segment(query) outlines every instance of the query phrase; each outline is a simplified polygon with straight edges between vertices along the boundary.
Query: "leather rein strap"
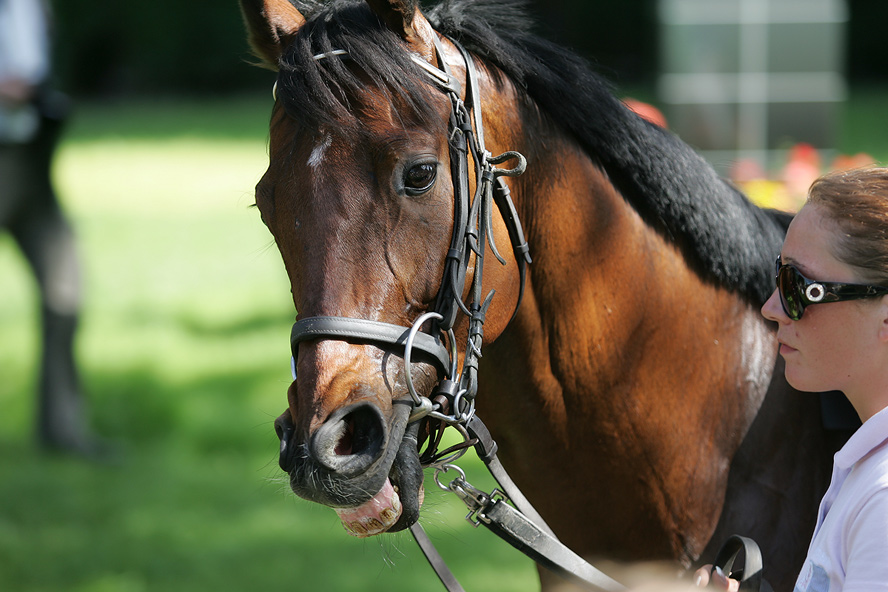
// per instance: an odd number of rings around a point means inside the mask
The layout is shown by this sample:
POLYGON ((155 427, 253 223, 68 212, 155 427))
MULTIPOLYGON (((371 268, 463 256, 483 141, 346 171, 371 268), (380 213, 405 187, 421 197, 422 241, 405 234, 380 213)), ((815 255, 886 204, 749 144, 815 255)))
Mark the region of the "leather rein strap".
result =
POLYGON ((724 575, 740 581, 739 592, 773 592, 772 586, 762 577, 763 563, 761 551, 756 542, 752 539, 737 535, 731 535, 723 544, 717 554, 712 570, 719 568, 724 575), (742 559, 742 563, 738 562, 738 558, 742 559))
MULTIPOLYGON (((444 465, 443 470, 455 469, 461 474, 445 488, 456 494, 466 504, 470 511, 468 518, 475 526, 482 525, 534 561, 568 580, 592 590, 615 592, 625 590, 624 586, 612 579, 577 555, 557 539, 555 535, 510 478, 496 456, 497 446, 483 422, 475 414, 466 425, 467 434, 476 442, 475 449, 505 495, 496 490, 489 494, 477 489, 467 482, 461 470, 451 465, 444 465), (515 508, 506 501, 511 501, 515 508)), ((420 524, 416 522, 410 530, 425 556, 448 592, 464 592, 420 524)), ((437 473, 435 481, 441 486, 437 473)))
MULTIPOLYGON (((485 148, 476 70, 470 55, 456 40, 449 41, 460 50, 466 66, 466 92, 463 100, 460 85, 445 60, 440 42, 435 35, 438 68, 415 55, 412 59, 452 101, 449 127, 454 219, 451 243, 446 256, 442 282, 433 311, 419 317, 412 328, 366 319, 329 316, 306 317, 294 323, 291 334, 291 352, 297 360, 299 343, 317 339, 352 340, 405 349, 405 364, 409 387, 410 357, 414 349, 446 377, 433 393, 436 401, 446 398, 447 404, 434 403, 410 390, 416 407, 409 421, 416 421, 427 415, 461 429, 506 495, 496 492, 485 494, 458 477, 447 487, 466 501, 477 524, 481 524, 539 563, 573 581, 598 590, 614 591, 625 589, 572 552, 562 544, 510 478, 496 456, 496 445, 487 429, 474 412, 474 399, 477 392, 477 368, 483 337, 483 323, 494 292, 485 295, 482 290, 483 263, 487 246, 503 265, 507 264, 495 246, 492 230, 492 204, 497 207, 507 227, 521 282, 513 319, 524 295, 527 264, 531 263, 529 249, 505 178, 522 174, 527 164, 522 154, 510 151, 493 158, 485 148), (455 349, 451 356, 439 335, 447 334, 453 350, 453 328, 460 311, 469 317, 469 329, 462 370, 457 377, 455 349), (472 256, 476 260, 467 303, 463 301, 468 267, 472 256), (476 191, 470 198, 469 155, 473 164, 476 191), (511 160, 519 161, 513 169, 499 169, 493 166, 511 160), (423 324, 434 318, 433 333, 422 332, 423 324)), ((451 592, 464 592, 418 522, 409 529, 447 590, 451 592)), ((349 55, 343 49, 316 55, 316 60, 349 55)), ((436 465, 439 472, 457 468, 442 461, 436 465)), ((439 461, 433 449, 431 457, 439 461)))

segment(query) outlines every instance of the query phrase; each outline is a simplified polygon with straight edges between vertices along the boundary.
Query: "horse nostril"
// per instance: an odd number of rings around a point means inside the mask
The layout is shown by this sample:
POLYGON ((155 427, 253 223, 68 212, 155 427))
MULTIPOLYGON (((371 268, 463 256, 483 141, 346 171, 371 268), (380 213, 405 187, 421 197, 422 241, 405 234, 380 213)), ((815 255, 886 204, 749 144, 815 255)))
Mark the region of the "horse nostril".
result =
POLYGON ((334 450, 335 455, 346 456, 351 455, 353 451, 355 424, 353 417, 348 417, 344 420, 345 426, 344 432, 342 435, 334 450))
POLYGON ((279 465, 284 472, 289 472, 292 468, 295 461, 295 447, 290 445, 295 429, 290 416, 289 409, 275 420, 274 425, 275 431, 280 441, 280 446, 279 465))
POLYGON ((310 446, 312 454, 319 463, 334 471, 342 473, 358 473, 363 471, 377 459, 382 452, 385 438, 385 427, 380 411, 373 405, 363 403, 357 405, 341 409, 334 413, 313 435, 310 446))

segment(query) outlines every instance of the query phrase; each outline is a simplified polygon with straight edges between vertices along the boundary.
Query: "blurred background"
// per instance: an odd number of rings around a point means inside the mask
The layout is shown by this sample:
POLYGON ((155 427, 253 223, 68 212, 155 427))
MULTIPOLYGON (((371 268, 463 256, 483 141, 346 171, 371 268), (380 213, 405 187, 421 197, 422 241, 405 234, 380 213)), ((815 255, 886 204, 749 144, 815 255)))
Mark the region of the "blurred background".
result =
MULTIPOLYGON (((281 476, 272 421, 284 408, 290 379, 288 337, 294 315, 287 279, 276 248, 252 206, 252 190, 267 165, 266 140, 273 74, 252 66, 236 0, 102 4, 88 0, 54 0, 54 87, 70 95, 73 104, 51 172, 57 193, 74 227, 83 268, 83 308, 75 351, 91 425, 115 450, 102 463, 43 451, 35 444, 36 389, 41 344, 39 291, 13 239, 0 232, 0 590, 102 592, 267 590, 437 590, 439 585, 407 534, 356 541, 344 533, 332 511, 293 498, 281 476)), ((723 173, 744 186, 762 204, 794 209, 812 175, 847 163, 888 162, 888 68, 881 36, 888 14, 885 0, 628 0, 537 0, 530 3, 541 33, 583 54, 614 84, 620 97, 690 141, 723 173)), ((427 483, 426 527, 467 590, 518 591, 538 589, 533 564, 490 534, 465 524, 461 505, 427 483)), ((468 460, 469 480, 483 488, 491 486, 479 463, 468 460)))

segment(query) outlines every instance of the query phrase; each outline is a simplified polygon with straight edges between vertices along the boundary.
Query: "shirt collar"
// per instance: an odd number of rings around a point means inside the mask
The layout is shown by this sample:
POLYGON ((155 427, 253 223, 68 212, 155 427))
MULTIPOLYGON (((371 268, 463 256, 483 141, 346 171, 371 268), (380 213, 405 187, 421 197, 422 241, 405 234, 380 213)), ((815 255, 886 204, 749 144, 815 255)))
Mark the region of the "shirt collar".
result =
POLYGON ((856 431, 842 448, 835 456, 835 463, 838 468, 848 469, 888 439, 888 408, 885 408, 870 418, 856 431))

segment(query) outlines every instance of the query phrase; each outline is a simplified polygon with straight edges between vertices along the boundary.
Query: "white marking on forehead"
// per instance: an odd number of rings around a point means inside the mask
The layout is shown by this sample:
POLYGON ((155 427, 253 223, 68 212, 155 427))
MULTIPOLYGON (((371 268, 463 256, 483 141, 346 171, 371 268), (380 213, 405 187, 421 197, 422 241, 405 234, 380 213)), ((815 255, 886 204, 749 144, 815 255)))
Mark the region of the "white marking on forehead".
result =
POLYGON ((323 138, 317 146, 312 151, 307 163, 314 170, 322 164, 326 151, 332 143, 332 138, 329 134, 325 134, 323 138))

